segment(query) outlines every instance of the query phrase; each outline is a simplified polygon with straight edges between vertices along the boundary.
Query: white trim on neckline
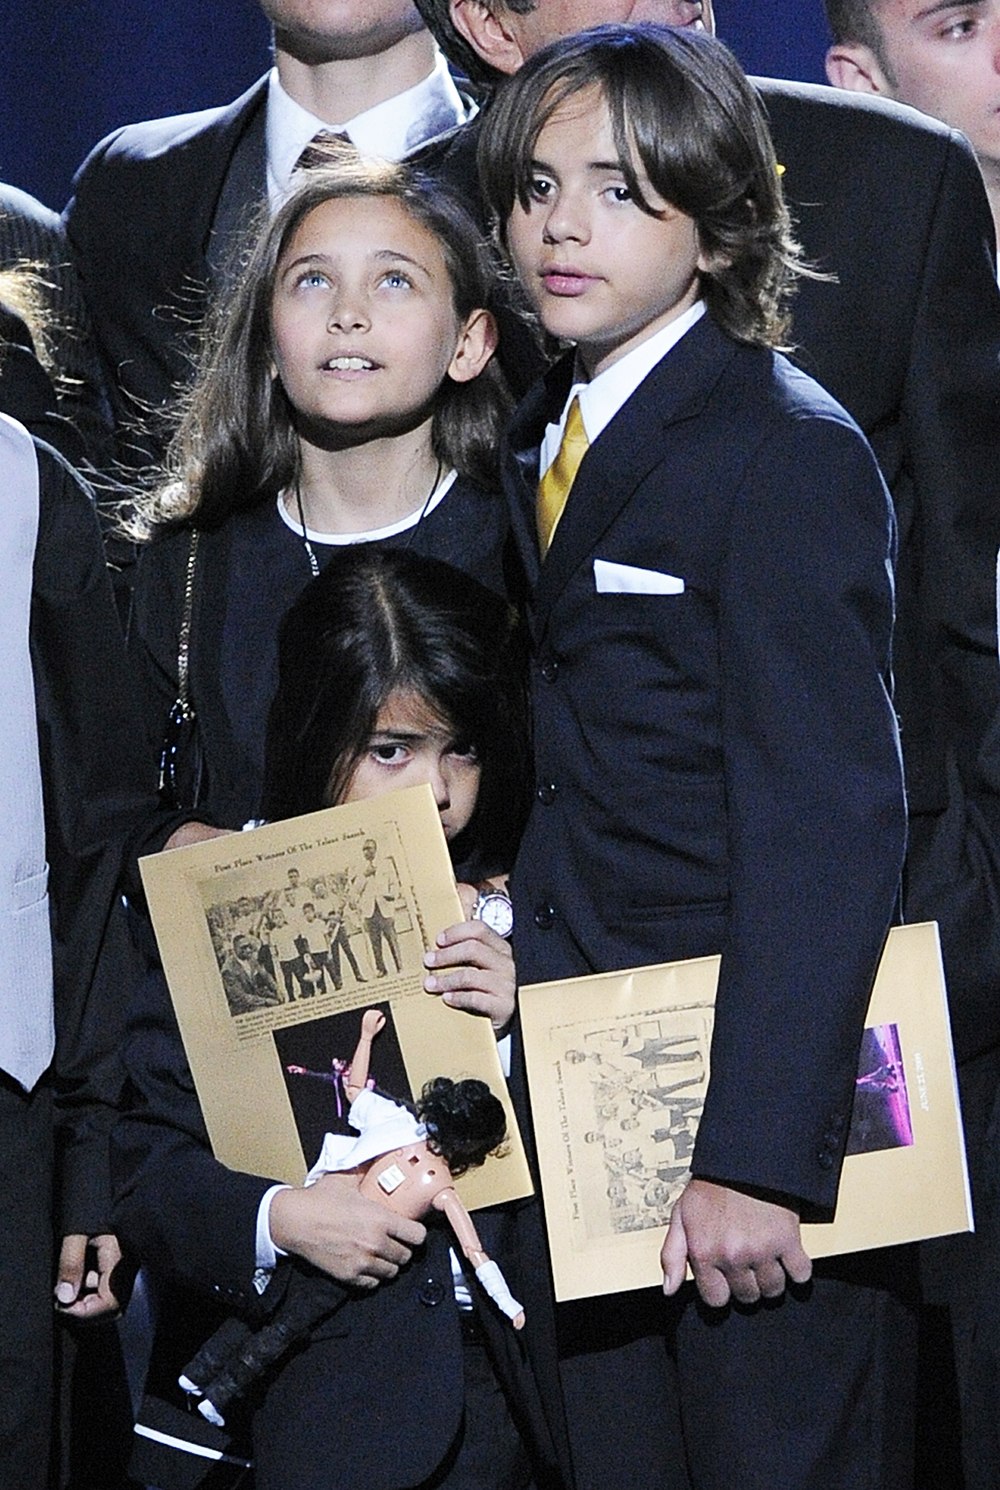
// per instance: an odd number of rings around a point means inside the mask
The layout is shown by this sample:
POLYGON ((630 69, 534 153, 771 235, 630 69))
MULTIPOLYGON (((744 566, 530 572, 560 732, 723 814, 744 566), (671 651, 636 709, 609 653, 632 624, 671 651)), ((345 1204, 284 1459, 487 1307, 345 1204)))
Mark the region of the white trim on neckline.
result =
POLYGON ((415 526, 439 505, 457 478, 457 473, 453 468, 438 484, 429 499, 419 507, 395 523, 377 529, 350 533, 327 533, 315 531, 307 527, 303 536, 303 526, 288 513, 285 503, 285 491, 279 492, 276 503, 280 518, 301 542, 304 536, 308 542, 334 546, 343 546, 366 542, 374 542, 394 536, 415 526))

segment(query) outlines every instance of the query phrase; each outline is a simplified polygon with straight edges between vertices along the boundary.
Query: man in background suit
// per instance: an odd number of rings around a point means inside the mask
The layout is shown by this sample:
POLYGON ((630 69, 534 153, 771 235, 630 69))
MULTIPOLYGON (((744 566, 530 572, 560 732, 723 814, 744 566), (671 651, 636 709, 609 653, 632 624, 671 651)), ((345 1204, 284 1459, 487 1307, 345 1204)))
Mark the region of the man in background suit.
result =
POLYGON ((147 411, 162 414, 191 375, 191 355, 210 292, 222 286, 238 255, 241 235, 265 200, 273 208, 281 199, 300 154, 320 131, 346 135, 362 153, 399 160, 467 119, 472 104, 460 95, 410 0, 260 0, 274 28, 274 69, 229 106, 125 127, 98 144, 81 167, 65 217, 70 247, 78 268, 119 432, 119 455, 131 466, 160 458, 165 424, 136 431, 147 411))
MULTIPOLYGON (((1000 222, 1000 79, 1000 2, 989 0, 943 8, 925 6, 918 0, 825 0, 834 43, 827 55, 827 73, 832 84, 858 93, 891 98, 917 107, 964 131, 976 151, 995 222, 1000 222)), ((929 1242, 921 1250, 925 1298, 930 1305, 947 1305, 954 1352, 960 1408, 962 1456, 966 1490, 995 1490, 1000 1484, 1000 1347, 997 1340, 996 1281, 1000 1268, 1000 1048, 995 1044, 969 1054, 960 1046, 959 1081, 976 1227, 976 1233, 929 1242)), ((935 1366, 926 1393, 936 1443, 945 1434, 941 1454, 951 1450, 950 1405, 956 1384, 942 1370, 948 1351, 926 1353, 935 1366)), ((965 992, 961 978, 951 977, 950 996, 960 1010, 965 992)), ((994 997, 1000 1003, 1000 979, 995 980, 994 997)))
MULTIPOLYGON (((147 761, 90 494, 58 453, 11 419, 0 416, 0 492, 4 509, 3 618, 4 735, 0 747, 5 823, 1 853, 6 865, 0 1034, 0 1102, 4 1137, 0 1205, 4 1244, 0 1264, 0 1351, 6 1366, 0 1413, 0 1482, 28 1489, 47 1485, 53 1446, 53 1278, 59 1312, 81 1322, 107 1317, 118 1308, 111 1276, 120 1255, 111 1227, 109 1140, 123 1080, 120 1052, 125 1002, 132 967, 118 886, 127 844, 155 806, 153 764, 147 761), (57 1265, 52 1234, 62 1239, 57 1265)), ((0 319, 0 336, 14 331, 21 356, 8 358, 0 347, 0 409, 16 406, 23 422, 50 432, 54 394, 41 368, 30 359, 28 330, 7 312, 0 319)), ((104 1484, 117 1484, 114 1447, 102 1443, 104 1484)))
POLYGON ((826 73, 833 86, 904 102, 964 132, 977 155, 996 225, 1000 225, 1000 120, 997 61, 1000 50, 1000 3, 996 0, 973 0, 963 5, 929 6, 918 0, 825 0, 825 8, 834 42, 826 57, 826 73))

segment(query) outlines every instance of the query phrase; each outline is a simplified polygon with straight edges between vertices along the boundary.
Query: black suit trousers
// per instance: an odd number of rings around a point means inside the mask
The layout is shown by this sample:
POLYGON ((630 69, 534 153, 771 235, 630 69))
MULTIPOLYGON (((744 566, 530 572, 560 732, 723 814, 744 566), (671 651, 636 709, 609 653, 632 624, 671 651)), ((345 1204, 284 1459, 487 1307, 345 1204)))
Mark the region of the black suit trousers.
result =
POLYGON ((626 1479, 630 1490, 909 1490, 913 1482, 914 1397, 911 1366, 916 1343, 915 1272, 911 1248, 818 1263, 810 1285, 789 1288, 781 1300, 715 1310, 703 1306, 690 1283, 670 1302, 653 1290, 559 1306, 563 1377, 578 1490, 603 1490, 626 1479))
POLYGON ((53 1124, 51 1092, 45 1078, 30 1096, 5 1074, 0 1073, 0 1227, 3 1237, 0 1264, 0 1485, 19 1490, 45 1490, 48 1481, 53 1393, 53 1239, 51 1205, 53 1161, 53 1124))

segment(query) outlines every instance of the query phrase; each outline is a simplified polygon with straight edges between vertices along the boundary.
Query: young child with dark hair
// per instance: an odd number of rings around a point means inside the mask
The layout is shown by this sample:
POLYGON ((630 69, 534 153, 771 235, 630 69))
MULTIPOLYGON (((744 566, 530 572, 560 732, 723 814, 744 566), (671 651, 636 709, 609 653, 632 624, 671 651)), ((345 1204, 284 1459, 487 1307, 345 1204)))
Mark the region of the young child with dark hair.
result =
POLYGON ((291 609, 279 632, 279 682, 269 720, 263 805, 265 818, 278 819, 414 783, 429 767, 422 751, 429 741, 451 746, 435 788, 457 873, 471 881, 507 871, 512 864, 530 800, 525 639, 514 608, 477 581, 439 561, 403 551, 364 545, 342 550, 291 609), (402 721, 407 711, 415 717, 410 727, 402 721))
POLYGON ((785 301, 799 263, 762 109, 736 62, 720 43, 690 32, 606 26, 551 45, 529 60, 497 96, 483 123, 479 166, 502 241, 544 328, 569 350, 515 413, 505 476, 511 517, 530 585, 536 796, 512 876, 521 984, 721 952, 710 1082, 687 1183, 662 1246, 665 1292, 558 1306, 563 1375, 579 1485, 680 1485, 686 1462, 697 1490, 893 1484, 901 1450, 882 1404, 906 1416, 906 1370, 894 1375, 889 1353, 910 1343, 908 1316, 895 1320, 882 1292, 812 1267, 799 1238, 799 1218, 829 1216, 835 1206, 864 1015, 898 889, 905 829, 901 766, 889 686, 894 535, 888 496, 870 449, 848 414, 776 351, 786 330, 785 301), (668 1341, 679 1381, 682 1434, 669 1432, 668 1341), (630 1424, 608 1444, 604 1421, 630 1424))
MULTIPOLYGON (((163 979, 151 979, 135 1011, 126 1056, 135 1094, 134 1108, 119 1128, 119 1216, 124 1236, 155 1272, 210 1292, 251 1329, 227 1329, 221 1341, 241 1351, 261 1325, 289 1326, 281 1308, 285 1296, 327 1304, 297 1347, 278 1361, 252 1400, 256 1483, 261 1490, 488 1490, 527 1490, 528 1484, 555 1485, 554 1450, 538 1390, 509 1321, 482 1292, 490 1276, 474 1274, 458 1289, 446 1230, 375 1203, 355 1175, 323 1160, 304 1187, 228 1170, 213 1158, 163 979)), ((503 598, 449 565, 402 550, 355 544, 339 551, 295 604, 281 631, 279 685, 271 715, 264 801, 274 819, 425 783, 431 786, 459 875, 497 874, 509 865, 529 800, 526 692, 517 614, 503 598)), ((468 919, 442 932, 424 955, 426 990, 504 1034, 514 1013, 515 976, 510 944, 472 912, 478 888, 467 882, 458 888, 468 919)), ((468 1242, 475 1267, 495 1258, 516 1295, 519 1286, 508 1259, 509 1216, 503 1209, 476 1213, 480 1242, 468 1242)), ((441 1133, 448 1116, 431 1100, 423 1121, 441 1133)), ((446 1152, 459 1173, 467 1155, 449 1139, 446 1152)), ((503 1123, 477 1152, 479 1160, 502 1139, 503 1123)), ((193 1347, 201 1345, 216 1322, 206 1313, 193 1347)), ((215 1392, 199 1365, 192 1380, 215 1392)), ((174 1367, 174 1379, 192 1353, 187 1347, 174 1367)))

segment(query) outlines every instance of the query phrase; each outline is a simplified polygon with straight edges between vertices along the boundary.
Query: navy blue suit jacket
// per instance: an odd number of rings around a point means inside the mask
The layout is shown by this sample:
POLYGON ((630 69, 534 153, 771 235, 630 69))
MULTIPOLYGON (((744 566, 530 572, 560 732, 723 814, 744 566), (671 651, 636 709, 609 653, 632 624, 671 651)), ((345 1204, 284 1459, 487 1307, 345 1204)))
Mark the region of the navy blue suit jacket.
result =
MULTIPOLYGON (((64 217, 70 247, 91 318, 124 457, 137 458, 125 431, 137 430, 149 410, 167 406, 192 376, 194 351, 213 282, 219 283, 221 268, 264 196, 266 177, 265 120, 266 76, 227 106, 126 126, 97 144, 79 170, 64 217)), ((162 430, 135 434, 137 448, 155 460, 162 452, 162 430)))
POLYGON ((562 362, 515 415, 507 473, 512 519, 531 586, 537 797, 512 877, 521 983, 722 952, 710 1085, 693 1167, 699 1175, 783 1192, 821 1210, 833 1206, 852 1098, 858 1046, 871 982, 897 894, 905 837, 901 763, 887 689, 892 618, 892 508, 871 451, 848 415, 817 385, 777 355, 733 344, 706 316, 657 366, 586 454, 548 556, 540 566, 533 524, 538 448, 546 423, 561 411, 572 366, 562 362), (684 583, 683 594, 597 593, 594 559, 672 574, 684 583))

